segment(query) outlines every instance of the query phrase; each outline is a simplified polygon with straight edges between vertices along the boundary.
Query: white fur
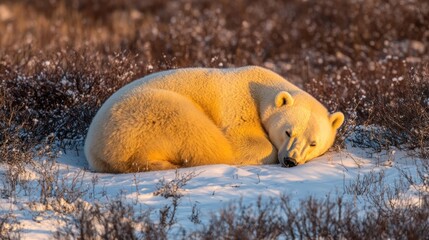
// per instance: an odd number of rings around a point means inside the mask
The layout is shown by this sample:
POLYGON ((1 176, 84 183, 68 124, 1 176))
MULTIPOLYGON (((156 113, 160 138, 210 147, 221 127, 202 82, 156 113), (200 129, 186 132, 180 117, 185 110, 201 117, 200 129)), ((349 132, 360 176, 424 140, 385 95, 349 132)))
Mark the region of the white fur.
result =
POLYGON ((325 107, 311 96, 273 72, 263 68, 251 66, 231 69, 217 69, 195 68, 173 70, 156 73, 135 81, 125 86, 112 95, 102 106, 91 123, 85 143, 85 155, 92 168, 97 171, 106 172, 128 172, 158 170, 219 163, 238 165, 251 164, 273 164, 287 157, 294 157, 298 163, 302 163, 323 153, 332 145, 337 129, 345 119, 341 113, 329 114, 325 107), (307 147, 312 140, 320 143, 315 147, 307 147), (289 140, 285 133, 286 129, 294 134, 289 140))

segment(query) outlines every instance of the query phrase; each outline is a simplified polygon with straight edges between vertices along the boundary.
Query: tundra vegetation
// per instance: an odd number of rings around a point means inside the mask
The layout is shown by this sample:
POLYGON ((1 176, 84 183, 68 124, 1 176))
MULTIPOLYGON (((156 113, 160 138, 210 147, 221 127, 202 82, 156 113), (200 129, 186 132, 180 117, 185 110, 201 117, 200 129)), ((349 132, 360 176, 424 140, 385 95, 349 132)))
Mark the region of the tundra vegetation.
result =
MULTIPOLYGON (((66 239, 166 239, 173 230, 176 238, 209 239, 335 238, 360 239, 382 238, 403 239, 424 239, 429 229, 429 176, 429 3, 425 0, 327 0, 256 1, 248 0, 231 1, 187 0, 170 1, 108 0, 55 0, 51 1, 3 0, 0 5, 0 161, 2 168, 0 180, 0 199, 17 203, 22 196, 37 196, 30 208, 42 208, 59 213, 67 224, 56 231, 55 237, 66 239), (352 202, 345 201, 341 196, 303 199, 295 208, 290 196, 260 200, 252 204, 233 202, 223 210, 214 214, 206 224, 194 230, 177 229, 175 212, 183 195, 180 191, 195 174, 179 175, 172 181, 160 180, 156 193, 172 201, 158 212, 158 219, 151 218, 152 210, 136 215, 136 209, 119 198, 105 203, 79 201, 81 197, 92 193, 91 187, 81 183, 85 170, 65 181, 55 161, 59 153, 81 147, 91 119, 104 100, 119 88, 133 80, 157 71, 174 68, 195 66, 214 67, 236 67, 246 65, 260 65, 279 73, 314 96, 333 111, 342 111, 346 116, 346 124, 340 131, 334 149, 344 148, 346 144, 376 152, 398 149, 423 160, 411 163, 419 166, 416 174, 404 171, 397 183, 387 186, 383 173, 364 175, 345 185, 345 192, 366 198, 371 206, 365 213, 358 212, 352 202), (402 194, 407 186, 421 184, 422 204, 406 204, 398 208, 393 200, 402 194), (31 181, 33 175, 39 176, 36 184, 31 181)), ((19 221, 12 211, 0 214, 0 235, 2 239, 19 239, 21 232, 19 221)), ((189 218, 197 225, 201 225, 200 209, 194 206, 189 218)))

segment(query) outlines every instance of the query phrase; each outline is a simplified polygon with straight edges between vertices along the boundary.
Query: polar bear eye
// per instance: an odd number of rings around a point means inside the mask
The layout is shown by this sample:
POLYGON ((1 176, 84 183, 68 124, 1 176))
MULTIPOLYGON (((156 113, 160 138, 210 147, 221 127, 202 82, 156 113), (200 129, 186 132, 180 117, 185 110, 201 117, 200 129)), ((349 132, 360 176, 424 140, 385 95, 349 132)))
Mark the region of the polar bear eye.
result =
POLYGON ((290 132, 288 131, 285 132, 288 137, 290 138, 291 136, 290 132))
POLYGON ((315 147, 317 145, 315 141, 311 142, 310 145, 311 147, 315 147))

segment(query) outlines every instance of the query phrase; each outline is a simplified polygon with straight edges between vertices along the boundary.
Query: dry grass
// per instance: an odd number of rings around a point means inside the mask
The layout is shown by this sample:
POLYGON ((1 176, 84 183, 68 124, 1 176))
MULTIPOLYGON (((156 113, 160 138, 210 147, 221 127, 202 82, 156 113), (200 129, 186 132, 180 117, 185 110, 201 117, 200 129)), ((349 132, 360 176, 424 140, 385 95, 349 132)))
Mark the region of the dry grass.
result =
POLYGON ((172 236, 176 239, 243 239, 247 240, 256 239, 420 239, 425 237, 429 227, 427 220, 429 216, 428 208, 409 205, 398 208, 376 208, 359 213, 350 203, 344 201, 343 197, 320 199, 310 198, 301 201, 298 207, 294 205, 289 197, 282 196, 277 199, 260 199, 254 204, 245 204, 241 201, 233 203, 219 212, 212 215, 209 223, 193 231, 188 232, 184 229, 179 229, 180 234, 171 235, 171 226, 164 225, 162 217, 157 221, 152 221, 149 217, 150 211, 137 214, 133 206, 125 204, 119 199, 103 205, 80 205, 69 217, 65 226, 56 233, 54 237, 62 239, 167 239, 172 236))
MULTIPOLYGON (((172 68, 196 66, 213 67, 228 67, 248 65, 260 65, 274 70, 306 90, 328 106, 331 111, 342 110, 347 116, 346 125, 340 131, 337 146, 344 145, 346 138, 354 144, 379 151, 394 146, 406 149, 425 158, 429 157, 429 36, 429 3, 425 0, 331 0, 327 1, 275 0, 260 1, 248 0, 231 1, 187 0, 172 1, 106 0, 54 0, 50 1, 5 0, 0 3, 0 161, 9 165, 1 196, 14 196, 14 187, 19 184, 24 164, 32 164, 32 159, 56 153, 54 142, 66 148, 81 145, 92 117, 105 99, 124 84, 152 72, 172 68)), ((391 209, 375 205, 376 210, 358 218, 350 206, 337 199, 330 201, 307 200, 302 203, 301 212, 291 209, 285 197, 276 207, 258 202, 255 206, 235 205, 212 218, 212 224, 199 231, 186 235, 195 238, 226 237, 230 239, 244 236, 248 239, 281 237, 292 238, 391 238, 418 238, 428 231, 426 208, 391 209), (282 211, 286 218, 271 218, 277 211, 282 211), (241 211, 241 214, 230 215, 232 211, 241 211)), ((160 210, 164 225, 141 219, 131 214, 131 207, 113 201, 111 205, 76 208, 71 228, 58 233, 58 237, 94 238, 92 222, 102 224, 100 235, 114 232, 117 236, 138 237, 150 239, 166 238, 168 229, 174 221, 174 204, 160 210), (107 211, 112 208, 120 208, 119 216, 110 216, 107 211), (138 222, 146 222, 145 228, 136 228, 138 222), (87 212, 97 217, 87 218, 87 212)), ((38 171, 43 177, 39 185, 45 187, 40 196, 40 203, 59 200, 72 201, 79 197, 78 180, 66 187, 55 181, 56 173, 47 164, 38 171), (54 186, 64 190, 54 194, 50 189, 54 186)), ((370 191, 371 179, 367 177, 347 189, 365 197, 370 191)), ((14 219, 6 217, 0 219, 0 231, 4 232, 14 219)), ((428 170, 427 163, 418 173, 423 183, 428 170)), ((379 197, 386 197, 382 193, 368 196, 375 203, 379 197)), ((200 223, 197 208, 190 217, 200 223)), ((20 235, 16 229, 9 239, 20 235)))
POLYGON ((345 111, 349 124, 341 131, 338 143, 342 143, 345 137, 356 131, 355 125, 378 125, 383 132, 363 133, 366 138, 375 134, 375 149, 381 149, 392 145, 418 149, 423 156, 427 156, 429 105, 429 27, 425 23, 429 21, 429 3, 423 0, 357 1, 332 0, 328 1, 237 1, 233 3, 226 1, 138 1, 134 0, 120 1, 106 0, 102 1, 60 0, 45 2, 18 0, 1 3, 0 38, 0 82, 6 102, 2 109, 6 116, 14 112, 11 120, 26 133, 25 140, 40 140, 52 133, 63 144, 81 143, 91 119, 102 102, 114 91, 128 82, 151 72, 170 68, 194 66, 218 67, 239 66, 252 64, 265 66, 279 72, 317 97, 331 109, 345 111))

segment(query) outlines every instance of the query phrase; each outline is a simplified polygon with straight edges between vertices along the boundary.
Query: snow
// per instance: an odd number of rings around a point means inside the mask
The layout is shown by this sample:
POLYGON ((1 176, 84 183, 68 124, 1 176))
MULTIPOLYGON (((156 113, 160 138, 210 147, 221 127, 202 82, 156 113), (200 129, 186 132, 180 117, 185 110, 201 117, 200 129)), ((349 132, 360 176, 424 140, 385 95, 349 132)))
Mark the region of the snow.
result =
MULTIPOLYGON (((63 183, 71 189, 73 185, 84 192, 78 199, 89 203, 94 202, 100 203, 119 198, 135 206, 136 211, 152 209, 155 221, 158 210, 171 203, 171 199, 153 195, 161 181, 167 182, 181 176, 192 174, 196 175, 182 187, 179 206, 176 213, 177 225, 190 230, 198 228, 198 224, 192 223, 190 219, 192 207, 197 206, 200 211, 200 218, 203 223, 207 223, 210 216, 229 204, 240 200, 246 204, 255 203, 260 195, 264 199, 275 198, 284 195, 291 196, 292 202, 298 204, 300 200, 304 199, 310 196, 321 198, 345 194, 346 200, 355 201, 357 207, 365 208, 366 202, 356 197, 356 193, 350 191, 351 185, 356 179, 371 174, 382 174, 384 180, 383 184, 392 184, 406 172, 416 175, 419 161, 398 150, 378 153, 374 153, 369 150, 348 147, 340 151, 332 151, 305 164, 292 168, 284 168, 279 165, 245 166, 214 165, 174 170, 127 174, 115 174, 95 173, 88 170, 88 166, 81 149, 77 151, 69 151, 58 158, 54 170, 57 170, 57 181, 63 183)), ((0 215, 11 213, 21 225, 21 239, 45 239, 52 238, 52 233, 65 224, 58 211, 52 211, 56 207, 61 207, 67 210, 68 204, 64 201, 48 207, 40 203, 30 203, 40 199, 40 188, 37 184, 38 174, 31 170, 25 176, 25 181, 32 190, 25 189, 20 185, 16 197, 0 198, 0 215)), ((403 199, 395 200, 398 205, 408 203, 421 204, 421 198, 419 194, 423 191, 429 192, 422 183, 409 184, 403 194, 403 199)), ((7 166, 2 165, 0 169, 0 185, 5 182, 7 166)))

